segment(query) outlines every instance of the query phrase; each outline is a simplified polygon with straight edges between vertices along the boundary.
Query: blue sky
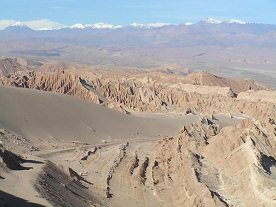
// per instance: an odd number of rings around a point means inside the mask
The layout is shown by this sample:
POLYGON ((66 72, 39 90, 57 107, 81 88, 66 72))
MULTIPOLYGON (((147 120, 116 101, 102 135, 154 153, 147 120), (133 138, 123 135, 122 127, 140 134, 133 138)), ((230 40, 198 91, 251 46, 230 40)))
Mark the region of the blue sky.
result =
POLYGON ((239 19, 252 22, 276 24, 276 0, 192 0, 188 1, 184 0, 0 0, 0 20, 7 20, 28 21, 40 19, 46 19, 63 24, 68 25, 76 23, 89 23, 104 22, 114 24, 126 25, 134 22, 143 23, 161 22, 177 24, 187 22, 196 22, 207 17, 212 17, 222 19, 239 19))

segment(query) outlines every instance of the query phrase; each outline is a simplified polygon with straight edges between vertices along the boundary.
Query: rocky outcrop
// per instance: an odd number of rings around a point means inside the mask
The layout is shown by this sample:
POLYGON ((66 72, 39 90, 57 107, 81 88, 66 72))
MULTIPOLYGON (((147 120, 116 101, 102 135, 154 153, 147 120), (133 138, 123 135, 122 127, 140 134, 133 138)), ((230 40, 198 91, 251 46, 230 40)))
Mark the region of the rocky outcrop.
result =
POLYGON ((208 140, 213 136, 217 135, 219 133, 220 129, 219 125, 215 123, 207 118, 203 117, 199 122, 190 124, 186 126, 184 126, 180 133, 183 134, 184 134, 191 139, 196 139, 198 143, 207 145, 208 144, 208 140))
MULTIPOLYGON (((113 73, 93 72, 79 72, 79 76, 76 71, 73 72, 65 71, 50 73, 38 72, 20 73, 0 78, 0 84, 6 86, 12 86, 36 89, 61 93, 78 97, 84 100, 92 102, 127 113, 132 110, 136 111, 157 112, 172 112, 170 111, 184 112, 190 108, 202 112, 217 110, 213 106, 213 102, 220 109, 230 104, 237 104, 235 98, 236 94, 230 86, 232 82, 209 74, 202 73, 196 74, 203 76, 205 81, 206 77, 212 77, 209 86, 206 81, 198 82, 196 78, 192 79, 191 77, 198 76, 192 74, 184 78, 172 75, 166 75, 154 72, 150 73, 137 73, 132 76, 113 73), (207 109, 206 103, 211 108, 207 109), (219 79, 216 83, 215 79, 219 79), (184 83, 189 82, 189 84, 184 83)), ((255 89, 260 89, 255 84, 255 89)))
POLYGON ((95 206, 103 206, 102 202, 92 195, 86 187, 79 181, 72 180, 70 176, 52 162, 47 162, 38 176, 36 182, 35 187, 38 192, 42 195, 53 205, 58 207, 69 206, 78 206, 82 207, 95 206))
POLYGON ((23 63, 21 59, 3 58, 5 59, 0 59, 0 75, 6 75, 13 74, 18 71, 28 71, 28 68, 24 62, 23 63))
POLYGON ((246 100, 253 102, 264 102, 276 104, 276 91, 267 91, 263 90, 257 91, 250 90, 248 91, 247 91, 239 93, 237 98, 239 99, 246 100))
POLYGON ((4 77, 0 78, 0 84, 4 86, 13 86, 27 88, 40 90, 60 93, 78 97, 83 100, 90 101, 96 103, 101 104, 102 102, 97 95, 96 95, 91 91, 85 88, 82 83, 82 79, 77 75, 73 73, 69 73, 63 71, 55 73, 50 73, 36 72, 20 72, 4 77))
POLYGON ((249 90, 263 90, 268 89, 267 87, 253 80, 236 79, 226 78, 221 77, 205 72, 200 72, 196 73, 192 73, 188 74, 185 78, 186 80, 190 80, 193 84, 198 85, 207 86, 211 86, 228 87, 232 89, 234 93, 238 94, 238 93, 249 90))
MULTIPOLYGON (((266 133, 267 129, 254 120, 247 119, 243 121, 237 126, 225 129, 219 134, 211 140, 209 145, 203 150, 204 163, 206 163, 204 167, 207 170, 214 167, 219 173, 220 184, 212 189, 227 199, 228 203, 233 206, 239 206, 245 204, 249 206, 253 205, 258 206, 264 205, 267 206, 271 206, 275 205, 275 188, 276 184, 275 175, 268 170, 276 167, 274 162, 275 154, 275 146, 274 137, 266 133), (247 192, 246 195, 240 196, 243 192, 247 192)), ((210 176, 203 174, 201 178, 207 181, 210 180, 210 176)), ((207 183, 210 187, 212 183, 207 183)))
POLYGON ((56 62, 50 61, 45 63, 39 67, 39 71, 48 72, 61 72, 70 68, 70 66, 64 62, 56 62))
MULTIPOLYGON (((172 76, 155 76, 151 74, 136 74, 132 76, 116 74, 111 78, 109 73, 103 73, 99 72, 91 73, 80 73, 78 76, 75 72, 64 71, 53 73, 31 72, 18 72, 12 75, 0 77, 0 84, 6 86, 12 86, 42 90, 61 93, 78 97, 83 100, 89 101, 127 113, 130 111, 155 112, 172 112, 185 113, 188 111, 195 113, 202 113, 208 115, 219 113, 243 114, 247 116, 256 117, 271 130, 275 130, 269 125, 269 120, 275 120, 275 114, 274 91, 250 91, 240 93, 236 99, 231 88, 214 86, 205 86, 177 83, 172 78, 172 76)), ((177 81, 182 79, 177 77, 177 81)))

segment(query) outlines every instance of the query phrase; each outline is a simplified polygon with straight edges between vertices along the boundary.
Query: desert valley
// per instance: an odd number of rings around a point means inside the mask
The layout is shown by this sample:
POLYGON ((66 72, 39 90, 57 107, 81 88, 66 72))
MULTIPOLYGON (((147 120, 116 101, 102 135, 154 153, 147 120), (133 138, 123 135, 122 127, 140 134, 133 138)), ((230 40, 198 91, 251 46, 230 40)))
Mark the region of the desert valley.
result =
POLYGON ((272 1, 225 1, 178 1, 131 1, 115 0, 111 1, 39 0, 1 0, 0 5, 0 207, 276 207, 276 14, 276 3, 272 1), (218 18, 205 18, 207 14, 218 18))
POLYGON ((96 69, 88 65, 70 64, 53 61, 42 62, 39 68, 30 68, 24 59, 16 58, 6 58, 1 60, 0 92, 1 96, 0 102, 1 174, 1 206, 195 206, 275 206, 276 202, 276 140, 276 90, 252 80, 224 78, 205 72, 194 72, 180 75, 164 70, 124 70, 96 69))

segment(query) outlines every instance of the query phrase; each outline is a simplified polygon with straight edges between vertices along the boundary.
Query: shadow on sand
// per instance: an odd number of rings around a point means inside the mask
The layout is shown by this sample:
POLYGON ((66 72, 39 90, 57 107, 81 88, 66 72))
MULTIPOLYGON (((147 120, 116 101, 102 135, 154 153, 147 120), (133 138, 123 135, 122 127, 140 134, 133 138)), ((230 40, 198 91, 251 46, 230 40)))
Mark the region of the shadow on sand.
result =
POLYGON ((33 203, 23 199, 7 193, 0 190, 0 206, 11 207, 46 207, 44 206, 39 204, 33 203))
MULTIPOLYGON (((78 181, 83 181, 91 185, 92 185, 94 184, 85 179, 81 176, 75 171, 71 168, 69 168, 69 171, 70 177, 78 179, 76 180, 78 181)), ((81 184, 82 183, 78 182, 77 184, 81 184)))
POLYGON ((42 164, 43 164, 43 162, 34 160, 27 160, 22 158, 22 157, 15 154, 7 150, 2 151, 1 149, 0 152, 0 157, 2 157, 3 161, 9 169, 14 170, 28 170, 33 168, 31 167, 25 167, 20 164, 24 163, 42 164))

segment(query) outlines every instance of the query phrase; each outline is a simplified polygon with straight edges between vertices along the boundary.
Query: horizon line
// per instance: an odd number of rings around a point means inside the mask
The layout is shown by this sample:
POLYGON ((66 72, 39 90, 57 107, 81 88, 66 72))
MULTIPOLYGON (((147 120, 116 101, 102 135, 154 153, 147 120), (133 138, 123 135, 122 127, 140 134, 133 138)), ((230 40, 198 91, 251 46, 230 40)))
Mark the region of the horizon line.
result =
POLYGON ((57 30, 66 28, 77 29, 83 29, 87 28, 96 29, 117 29, 130 26, 137 28, 155 28, 172 25, 187 25, 185 26, 193 25, 198 23, 203 22, 211 24, 230 23, 243 24, 254 24, 275 25, 273 24, 265 23, 249 22, 237 19, 225 19, 219 18, 207 17, 196 22, 184 22, 176 24, 174 23, 155 22, 145 23, 140 23, 134 22, 130 24, 123 25, 119 24, 113 24, 102 22, 97 22, 89 24, 81 23, 80 22, 69 25, 47 19, 38 19, 27 21, 21 21, 10 19, 0 19, 0 30, 4 30, 9 27, 14 26, 25 26, 30 28, 35 31, 52 30, 57 30))

